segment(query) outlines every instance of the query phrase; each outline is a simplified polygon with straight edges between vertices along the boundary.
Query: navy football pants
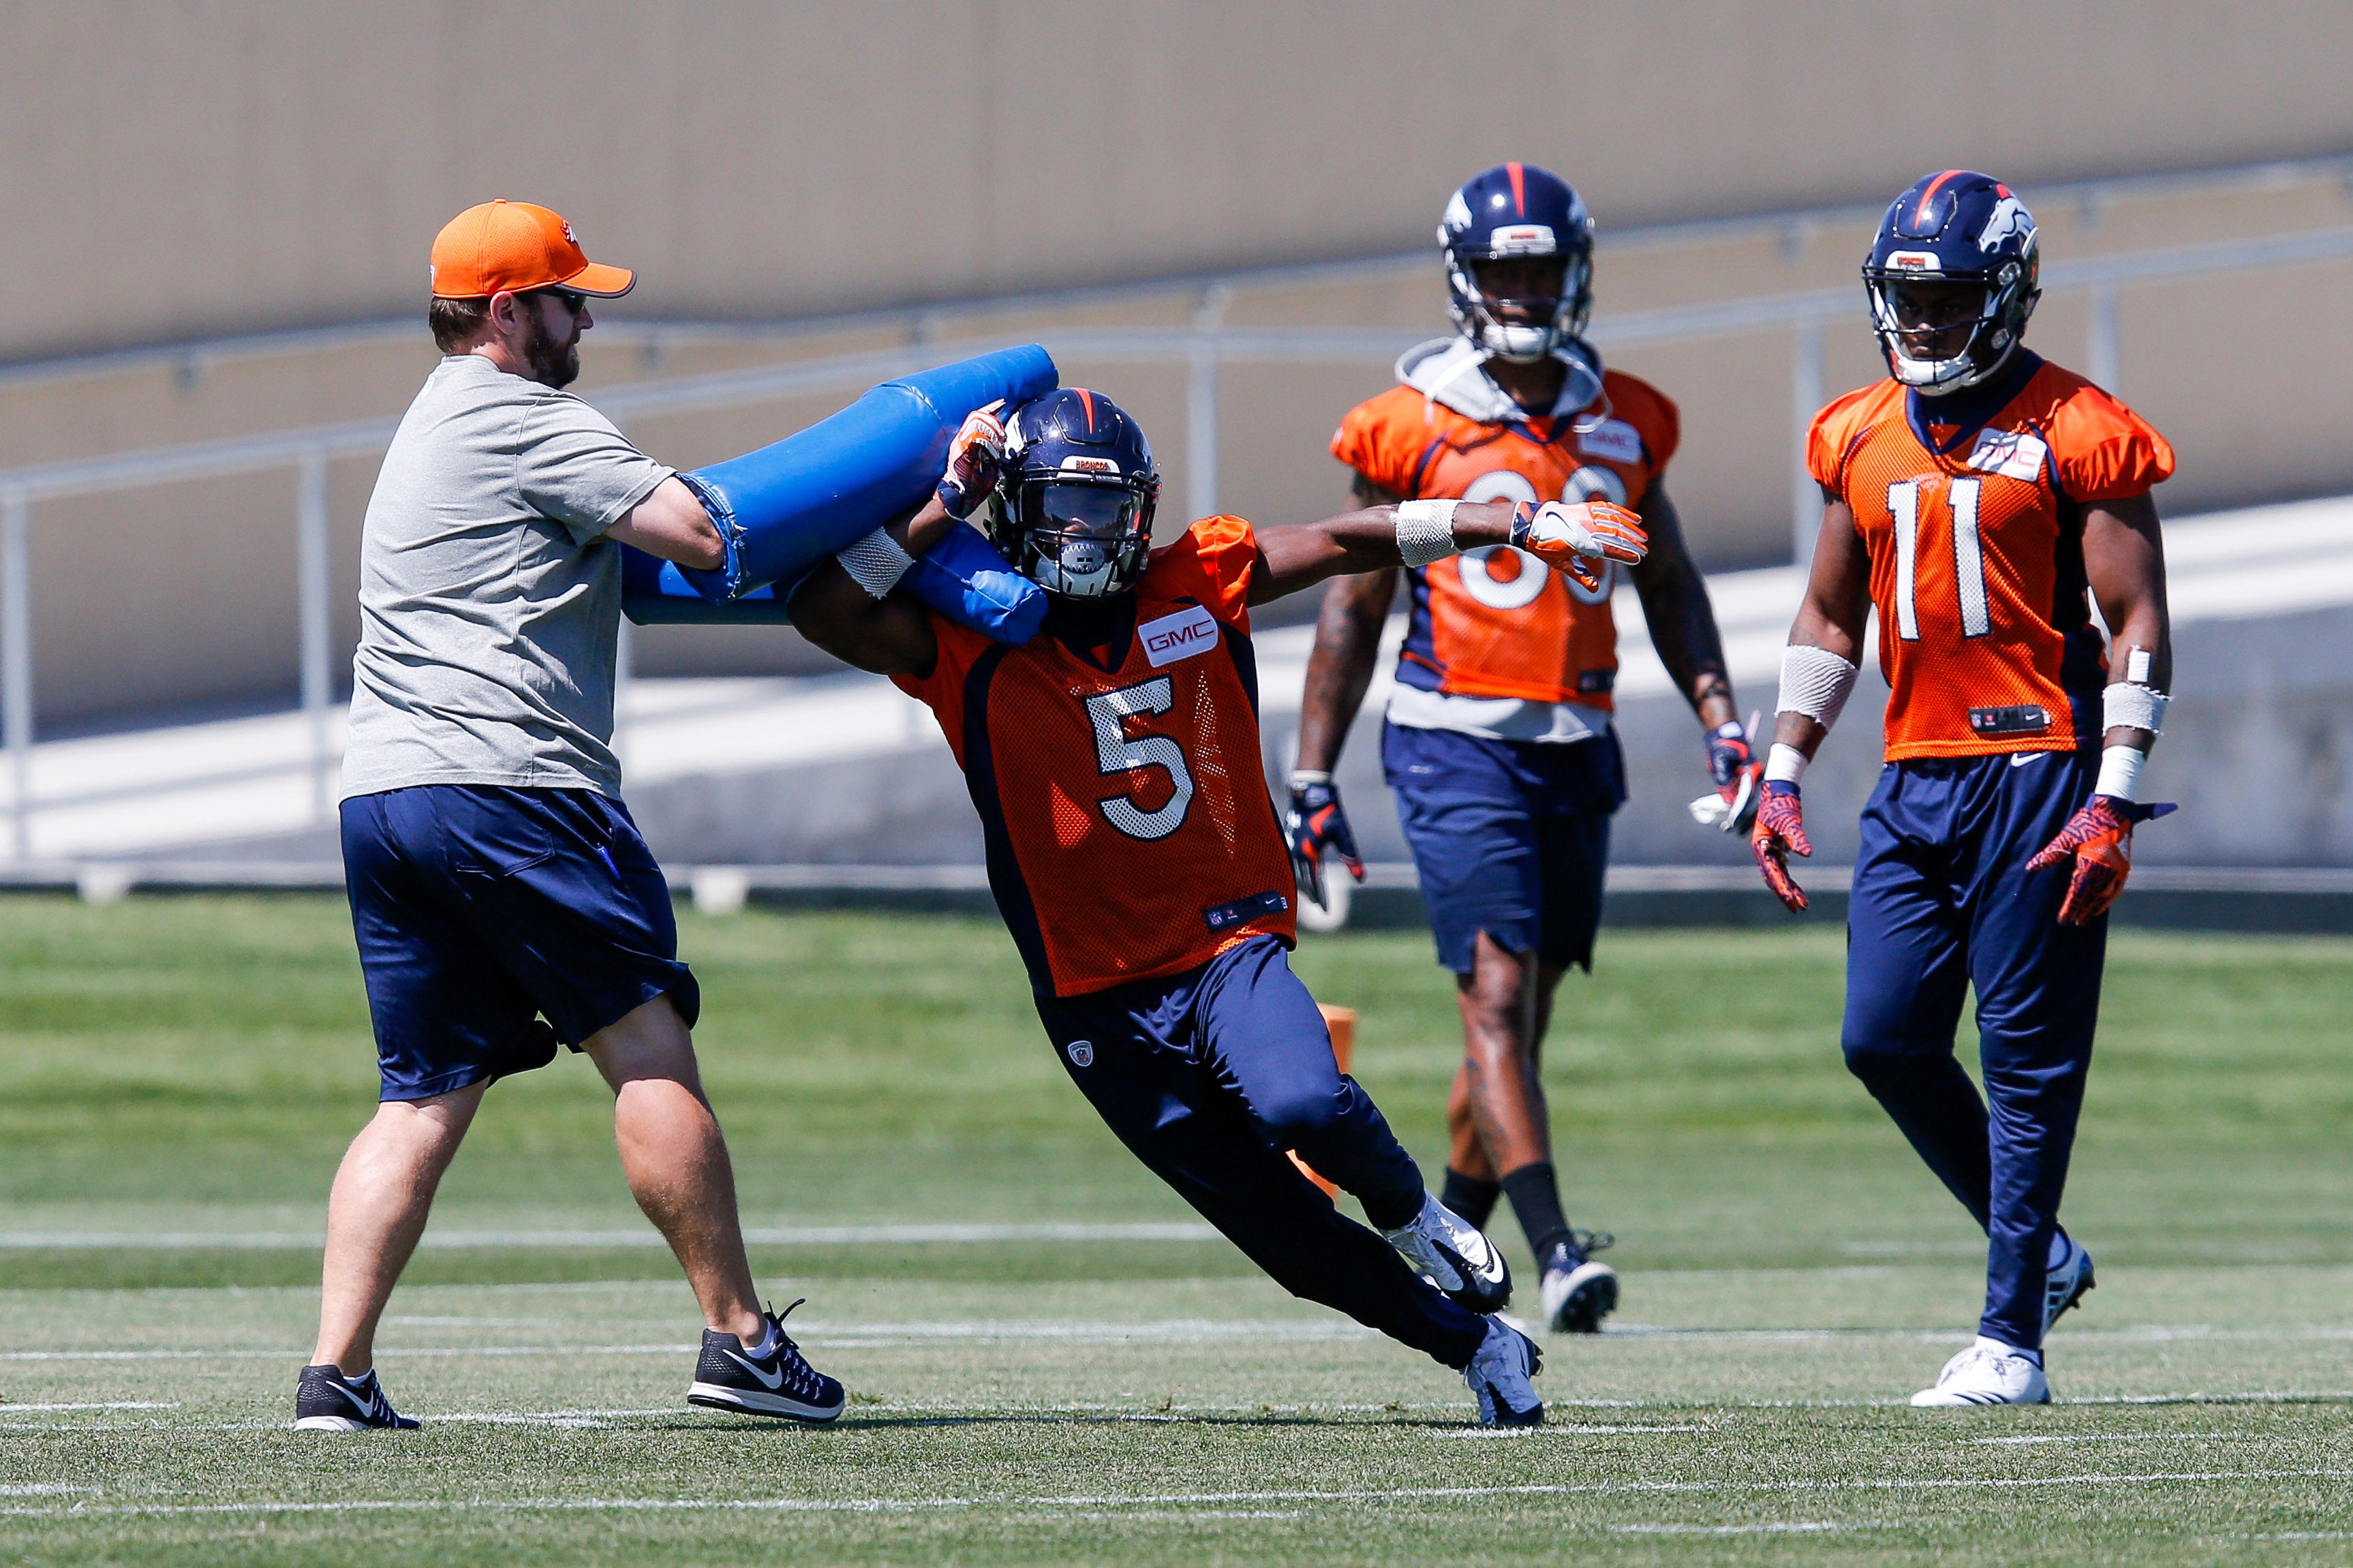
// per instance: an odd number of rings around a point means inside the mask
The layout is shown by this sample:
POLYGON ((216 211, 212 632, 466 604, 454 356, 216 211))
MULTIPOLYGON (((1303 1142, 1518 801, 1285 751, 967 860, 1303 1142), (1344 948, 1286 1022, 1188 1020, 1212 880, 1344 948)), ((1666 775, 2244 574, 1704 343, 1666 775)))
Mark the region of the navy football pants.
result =
POLYGON ((1924 1160, 1989 1234, 1988 1292, 1979 1332, 2021 1348, 2040 1347, 2044 1279, 2092 1050, 2107 922, 2063 927, 2055 920, 2070 878, 2066 867, 2029 874, 2023 868, 2092 794, 2097 755, 2088 751, 1916 760, 1888 764, 1864 812, 1849 919, 1848 988, 1841 1040, 1848 1066, 1886 1110, 1924 1160), (1991 1111, 1954 1057, 1955 1036, 1966 987, 1975 984, 1981 1067, 1991 1111))
POLYGON ((1338 1070, 1322 1016, 1274 937, 1253 937, 1187 973, 1071 998, 1037 997, 1040 1018, 1072 1079, 1123 1144, 1293 1295, 1326 1304, 1452 1368, 1466 1366, 1484 1335, 1484 1319, 1450 1300, 1415 1275, 1383 1237, 1346 1218, 1283 1154, 1293 1148, 1321 1173, 1359 1199, 1374 1221, 1396 1228, 1421 1210, 1423 1178, 1370 1098, 1338 1070))

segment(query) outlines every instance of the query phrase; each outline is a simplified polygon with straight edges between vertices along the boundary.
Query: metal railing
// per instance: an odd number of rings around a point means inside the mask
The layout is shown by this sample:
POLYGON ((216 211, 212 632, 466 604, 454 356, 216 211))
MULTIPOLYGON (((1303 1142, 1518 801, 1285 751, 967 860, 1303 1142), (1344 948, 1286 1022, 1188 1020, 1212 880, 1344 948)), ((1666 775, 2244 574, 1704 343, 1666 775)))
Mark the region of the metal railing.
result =
MULTIPOLYGON (((398 421, 381 418, 0 470, 0 743, 5 743, 11 782, 9 844, 17 863, 30 860, 33 812, 71 800, 34 801, 31 776, 35 726, 30 524, 37 501, 291 467, 298 477, 295 522, 301 705, 309 721, 313 809, 325 819, 336 761, 331 746, 332 584, 327 478, 330 462, 382 451, 398 421)), ((1340 268, 1236 273, 1202 282, 1188 327, 1047 331, 1039 337, 1059 359, 1175 364, 1187 367, 1187 502, 1193 517, 1218 511, 1219 368, 1223 364, 1388 362, 1426 333, 1397 330, 1226 328, 1222 318, 1237 288, 1326 277, 1340 268)), ((1596 322, 1590 336, 1600 349, 1791 330, 1792 555, 1802 562, 1820 518, 1819 495, 1805 470, 1801 437, 1824 400, 1823 327, 1862 310, 1857 285, 1619 315, 1596 322)), ((2046 291, 2089 290, 2088 368, 2094 381, 2115 388, 2122 371, 2116 298, 2129 285, 2353 257, 2353 226, 2256 238, 2105 256, 2053 264, 2043 274, 2046 291)), ((902 345, 765 367, 617 386, 589 399, 617 421, 825 392, 851 391, 939 360, 951 351, 940 312, 925 313, 902 345)), ((954 339, 954 354, 978 353, 1016 341, 976 335, 954 339)), ((1344 269, 1366 275, 1405 264, 1404 258, 1378 258, 1344 269)))

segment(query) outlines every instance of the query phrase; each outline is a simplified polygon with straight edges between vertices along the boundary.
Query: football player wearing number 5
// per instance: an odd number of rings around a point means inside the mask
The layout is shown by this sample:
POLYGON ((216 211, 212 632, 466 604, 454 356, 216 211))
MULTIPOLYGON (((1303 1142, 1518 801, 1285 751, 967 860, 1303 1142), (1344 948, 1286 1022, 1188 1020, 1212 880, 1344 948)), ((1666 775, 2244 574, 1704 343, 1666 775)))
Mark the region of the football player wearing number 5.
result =
MULTIPOLYGON (((1613 564, 1564 577, 1505 549, 1479 549, 1409 571, 1410 613, 1384 726, 1382 757, 1437 939, 1438 961, 1455 974, 1466 1049, 1450 1100, 1445 1204, 1481 1227, 1506 1194, 1540 1266, 1540 1313, 1555 1331, 1594 1331, 1618 1299, 1616 1273, 1588 1256, 1609 1239, 1568 1226, 1559 1192, 1538 1058, 1560 980, 1570 965, 1590 966, 1612 816, 1626 795, 1611 713, 1617 656, 1613 564)), ((1608 500, 1636 510, 1649 535, 1649 557, 1630 573, 1660 656, 1705 729, 1716 822, 1745 829, 1757 772, 1727 679, 1712 608, 1661 481, 1680 438, 1676 406, 1646 383, 1604 365, 1580 336, 1591 300, 1592 225, 1576 192, 1551 172, 1511 163, 1475 175, 1451 198, 1439 231, 1457 336, 1422 344, 1400 358, 1396 386, 1349 412, 1332 442, 1366 503, 1416 498, 1608 500)), ((1338 582, 1327 592, 1307 678, 1288 831, 1302 889, 1321 903, 1326 850, 1364 876, 1332 774, 1371 677, 1398 572, 1386 569, 1338 582)))
POLYGON ((1877 609, 1879 664, 1890 685, 1883 775, 1863 814, 1852 889, 1842 1045, 1848 1065, 1989 1237, 1988 1289, 1978 1335, 1915 1405, 2047 1403, 2043 1336, 2094 1282, 2090 1257, 2057 1219, 2093 1043, 2109 907, 2124 884, 2134 823, 2169 808, 2136 805, 2139 767, 2163 721, 2170 661, 2161 540, 2149 490, 2175 468, 2167 440, 2111 395, 2027 351, 2020 340, 2039 294, 2037 229, 2019 197, 1986 174, 1951 170, 1919 181, 1887 210, 1862 274, 1891 378, 1832 402, 1812 424, 1808 458, 1827 502, 1805 599, 1792 628, 1753 847, 1768 885, 1794 910, 1806 906, 1785 857, 1807 854, 1799 782, 1855 682, 1868 611, 1877 609), (1953 1054, 1963 994, 1973 984, 1989 1110, 1953 1054))
POLYGON ((1197 521, 1163 550, 1150 548, 1158 477, 1141 428, 1107 397, 1064 388, 1008 413, 1001 434, 966 427, 936 502, 893 535, 919 553, 985 498, 989 537, 1050 599, 1043 631, 1014 647, 949 624, 894 588, 892 564, 845 559, 797 593, 793 619, 818 645, 895 681, 933 709, 962 768, 984 826, 991 888, 1029 972, 1041 1021, 1072 1079, 1126 1147, 1281 1283, 1463 1372, 1487 1423, 1538 1422, 1535 1346, 1491 1313, 1508 1297, 1508 1270, 1483 1236, 1437 1204, 1370 1098, 1337 1069, 1317 1006, 1287 966, 1294 921, 1283 842, 1262 782, 1249 608, 1339 574, 1435 561, 1464 549, 1514 542, 1548 565, 1642 558, 1641 532, 1631 513, 1612 506, 1423 503, 1370 508, 1305 526, 1265 530, 1227 515, 1197 521), (1349 1221, 1283 1156, 1288 1148, 1357 1198, 1387 1239, 1349 1221))

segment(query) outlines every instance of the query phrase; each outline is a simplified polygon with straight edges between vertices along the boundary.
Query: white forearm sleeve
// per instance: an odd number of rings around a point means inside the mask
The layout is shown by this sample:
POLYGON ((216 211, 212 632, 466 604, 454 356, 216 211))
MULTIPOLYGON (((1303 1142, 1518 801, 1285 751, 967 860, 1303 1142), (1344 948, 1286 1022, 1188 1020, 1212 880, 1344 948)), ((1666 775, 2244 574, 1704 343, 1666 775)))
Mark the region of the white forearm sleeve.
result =
POLYGON ((2103 696, 2103 729, 2126 728, 2145 730, 2153 735, 2160 732, 2170 697, 2147 685, 2132 682, 2116 682, 2105 687, 2103 696))
POLYGON ((877 601, 887 596, 914 563, 912 555, 885 531, 878 529, 839 552, 835 558, 848 574, 877 601))
POLYGON ((1793 643, 1785 649, 1777 712, 1796 712, 1816 720, 1826 730, 1833 726, 1859 679, 1859 667, 1823 648, 1793 643))
POLYGON ((1403 563, 1409 567, 1425 566, 1460 552, 1451 527, 1459 500, 1419 500, 1401 502, 1395 508, 1394 523, 1398 546, 1403 563))

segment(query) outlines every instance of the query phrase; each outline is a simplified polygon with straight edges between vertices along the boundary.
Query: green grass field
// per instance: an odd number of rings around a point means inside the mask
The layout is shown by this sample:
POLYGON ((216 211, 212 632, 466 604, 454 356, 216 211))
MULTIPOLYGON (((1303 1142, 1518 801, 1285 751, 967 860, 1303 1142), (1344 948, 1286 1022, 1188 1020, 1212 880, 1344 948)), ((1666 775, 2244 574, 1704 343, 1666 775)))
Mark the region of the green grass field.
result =
MULTIPOLYGON (((734 1151, 757 1264, 816 1361, 852 1387, 850 1414, 821 1432, 729 1421, 681 1405, 697 1325, 690 1299, 618 1180, 604 1091, 576 1058, 492 1093, 384 1332, 386 1384, 423 1432, 334 1439, 282 1429, 315 1319, 316 1236, 332 1167, 375 1094, 364 1008, 341 903, 315 899, 143 899, 102 908, 0 899, 0 1552, 11 1563, 522 1563, 946 1561, 2353 1563, 2353 1068, 2343 1047, 2353 942, 2119 935, 2067 1218, 2099 1258, 2101 1287, 2052 1340, 2052 1408, 1918 1414, 1902 1406, 1974 1325, 1982 1243, 1837 1060, 1838 931, 1607 932, 1599 973, 1570 980, 1547 1070, 1572 1220, 1618 1232, 1626 1297, 1608 1335, 1547 1345, 1552 1425, 1532 1435, 1482 1435, 1455 1376, 1272 1288, 1222 1243, 1179 1229, 1079 1246, 1036 1231, 973 1241, 909 1240, 905 1226, 1150 1225, 1191 1219, 1097 1124, 1041 1040, 1008 940, 982 921, 764 915, 684 921, 684 947, 705 981, 704 1066, 734 1151)), ((1357 1071, 1435 1178, 1456 1040, 1450 991, 1419 936, 1312 938, 1296 962, 1320 997, 1363 1013, 1357 1071)))

